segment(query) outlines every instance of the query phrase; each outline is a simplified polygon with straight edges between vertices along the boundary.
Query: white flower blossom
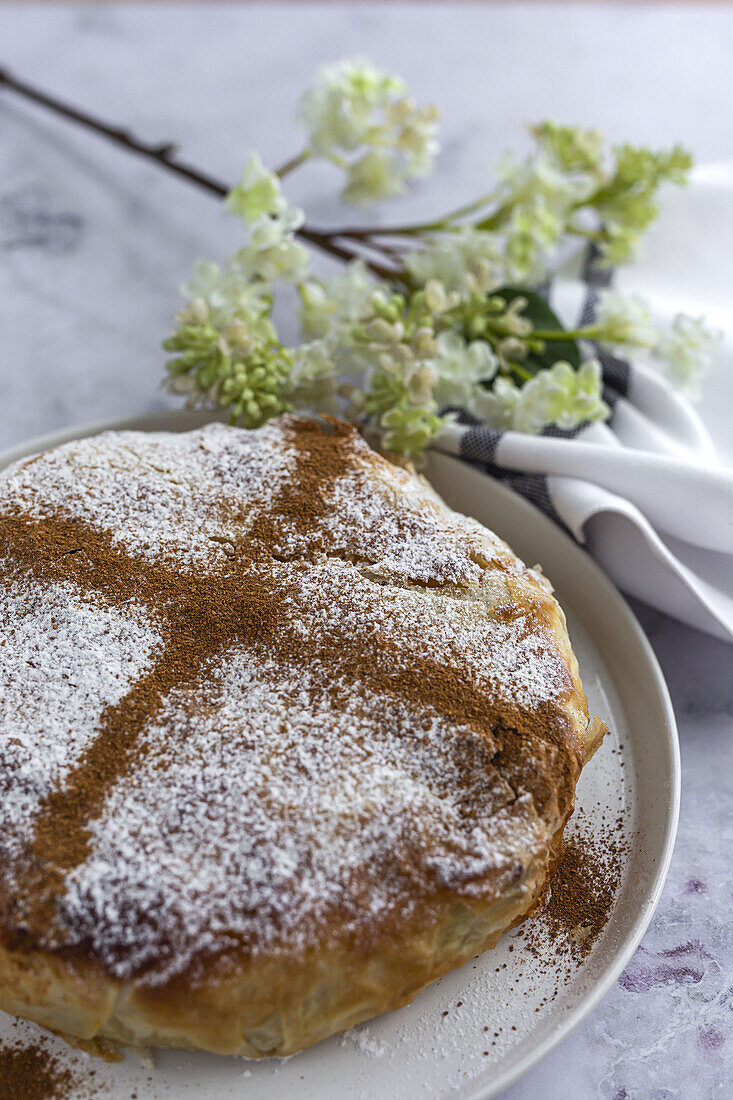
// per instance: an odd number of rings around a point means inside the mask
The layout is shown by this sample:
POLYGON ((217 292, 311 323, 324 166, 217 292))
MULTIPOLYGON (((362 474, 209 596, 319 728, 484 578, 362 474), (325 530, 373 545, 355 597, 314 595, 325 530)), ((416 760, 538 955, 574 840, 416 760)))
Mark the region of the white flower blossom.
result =
POLYGON ((531 132, 537 142, 538 146, 552 164, 564 172, 580 171, 596 174, 602 172, 603 144, 603 136, 598 131, 561 125, 551 121, 545 121, 531 128, 531 132))
POLYGON ((269 338, 273 329, 268 317, 272 302, 271 287, 262 282, 252 283, 235 264, 223 269, 215 263, 207 261, 199 261, 195 266, 192 278, 181 286, 181 293, 190 303, 178 318, 202 324, 209 323, 221 330, 234 322, 246 323, 257 340, 269 338))
POLYGON ((339 413, 338 391, 339 383, 336 367, 336 356, 332 341, 325 339, 316 339, 293 349, 293 365, 285 395, 296 408, 316 410, 334 415, 339 413))
POLYGON ((386 151, 382 149, 371 149, 347 168, 347 184, 343 192, 344 201, 358 205, 363 205, 385 198, 401 194, 404 190, 404 174, 398 161, 386 151))
POLYGON ((560 240, 566 228, 567 210, 554 211, 544 195, 537 194, 530 199, 513 207, 507 228, 504 257, 508 273, 512 280, 538 282, 543 277, 545 256, 560 240))
POLYGON ((385 109, 387 127, 392 136, 393 145, 402 154, 406 161, 406 177, 422 178, 429 175, 440 147, 436 137, 437 129, 437 109, 432 106, 419 107, 411 99, 403 98, 394 103, 388 104, 385 109))
POLYGON ((607 215, 604 221, 604 240, 602 244, 603 259, 606 265, 619 265, 628 261, 636 255, 640 237, 640 230, 634 226, 624 224, 607 215))
POLYGON ((302 96, 298 114, 308 136, 308 149, 311 154, 329 159, 347 172, 347 184, 343 197, 350 202, 362 203, 401 193, 408 179, 428 175, 439 149, 436 123, 437 113, 433 107, 420 107, 407 97, 405 83, 399 78, 381 71, 365 60, 345 60, 319 69, 313 84, 302 96))
POLYGON ((302 283, 298 288, 301 300, 300 318, 304 334, 313 337, 324 336, 331 326, 342 322, 352 326, 372 313, 372 295, 382 284, 368 270, 362 260, 356 260, 349 263, 344 272, 325 283, 313 280, 302 283))
POLYGON ((229 192, 225 201, 226 207, 243 218, 249 224, 255 223, 264 216, 278 216, 286 210, 288 205, 283 195, 279 176, 265 168, 258 153, 254 152, 250 156, 245 167, 240 183, 229 192))
POLYGON ((378 126, 376 114, 383 110, 393 97, 403 97, 406 91, 405 83, 398 77, 382 72, 365 60, 345 59, 318 69, 314 83, 302 95, 298 114, 301 122, 307 130, 309 147, 317 154, 330 156, 335 150, 354 151, 362 145, 371 143, 374 131, 378 126))
POLYGON ((721 338, 721 334, 705 325, 704 318, 700 317, 696 318, 680 313, 675 316, 670 331, 661 338, 654 350, 654 354, 662 360, 664 373, 674 385, 694 397, 699 396, 699 381, 711 367, 714 348, 721 338))
POLYGON ((521 391, 512 380, 500 375, 495 380, 490 390, 480 386, 475 386, 466 404, 466 410, 490 428, 498 430, 508 430, 514 427, 515 411, 519 402, 521 391))
POLYGON ((591 177, 583 173, 569 173, 543 152, 519 162, 507 157, 499 168, 500 184, 497 194, 498 201, 521 207, 532 203, 538 198, 542 199, 546 208, 557 215, 567 213, 574 205, 583 201, 589 197, 595 185, 591 177))
POLYGON ((407 456, 417 461, 425 449, 438 434, 446 421, 426 408, 395 406, 381 415, 378 421, 382 434, 382 446, 388 451, 407 456))
POLYGON ((552 368, 540 372, 522 385, 519 401, 514 411, 513 427, 516 431, 538 434, 546 425, 555 425, 563 429, 571 429, 585 421, 592 422, 606 417, 609 410, 601 398, 602 384, 600 364, 593 358, 582 364, 577 370, 565 362, 555 363, 552 368))
POLYGON ((552 368, 540 372, 519 387, 511 380, 500 376, 495 381, 491 391, 484 394, 475 393, 469 410, 490 427, 538 435, 546 426, 555 425, 564 429, 571 429, 586 421, 592 422, 606 418, 609 410, 601 398, 602 383, 600 366, 596 360, 585 361, 576 371, 566 362, 555 363, 552 368))
POLYGON ((533 326, 531 321, 523 314, 528 304, 528 299, 520 295, 512 300, 506 307, 500 316, 507 333, 522 340, 531 334, 533 326))
POLYGON ((498 361, 489 344, 482 340, 468 342, 455 332, 448 331, 439 335, 436 340, 437 354, 429 363, 436 376, 434 396, 439 407, 453 406, 465 408, 470 401, 475 389, 480 383, 490 381, 497 373, 498 361))
POLYGON ((409 253, 405 259, 405 266, 417 284, 425 285, 432 279, 439 280, 446 292, 468 293, 478 291, 486 293, 500 285, 504 280, 504 272, 500 265, 501 243, 495 234, 463 226, 457 232, 433 237, 423 246, 409 253))
POLYGON ((303 224, 304 216, 300 209, 288 206, 276 217, 263 216, 251 225, 248 244, 236 254, 236 260, 248 277, 269 282, 278 279, 289 282, 297 282, 305 276, 308 267, 309 257, 307 250, 294 239, 294 233, 303 224))
POLYGON ((651 319, 651 313, 648 303, 639 296, 623 296, 611 290, 600 290, 598 296, 598 304, 595 321, 592 327, 600 330, 598 338, 611 345, 631 345, 648 348, 654 346, 660 336, 651 319))
POLYGON ((428 279, 424 287, 426 304, 431 313, 436 317, 453 309, 460 301, 460 294, 455 291, 448 292, 441 280, 433 277, 428 279))
POLYGON ((504 226, 505 240, 504 254, 508 272, 512 280, 527 280, 537 281, 543 276, 546 254, 559 243, 576 206, 590 195, 593 184, 590 176, 566 173, 548 154, 540 153, 519 163, 506 159, 501 169, 501 182, 496 194, 496 201, 509 212, 504 226))
POLYGON ((502 227, 505 234, 505 259, 511 279, 538 281, 544 274, 547 254, 559 244, 577 208, 589 199, 598 185, 597 163, 591 170, 579 170, 581 161, 593 160, 592 142, 584 132, 543 124, 533 130, 539 145, 539 153, 520 162, 507 158, 500 170, 501 183, 494 196, 501 209, 507 212, 502 227))
POLYGON ((297 288, 300 300, 300 315, 301 327, 303 334, 310 337, 319 338, 325 336, 333 321, 335 310, 327 286, 316 280, 309 280, 300 283, 297 288))

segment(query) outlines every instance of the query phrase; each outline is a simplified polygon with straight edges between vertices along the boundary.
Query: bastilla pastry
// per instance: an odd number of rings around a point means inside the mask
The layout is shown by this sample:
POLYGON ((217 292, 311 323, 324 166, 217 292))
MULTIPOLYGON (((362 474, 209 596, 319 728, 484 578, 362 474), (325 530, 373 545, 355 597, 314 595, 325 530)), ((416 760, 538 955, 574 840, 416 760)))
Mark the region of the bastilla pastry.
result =
POLYGON ((590 718, 563 617, 548 582, 480 524, 448 510, 423 479, 375 454, 352 426, 282 417, 253 432, 215 424, 187 434, 109 432, 18 462, 0 478, 0 1007, 81 1041, 192 1048, 251 1057, 287 1055, 410 1000, 428 983, 488 947, 534 906, 550 874, 581 769, 603 734, 603 724, 590 718))

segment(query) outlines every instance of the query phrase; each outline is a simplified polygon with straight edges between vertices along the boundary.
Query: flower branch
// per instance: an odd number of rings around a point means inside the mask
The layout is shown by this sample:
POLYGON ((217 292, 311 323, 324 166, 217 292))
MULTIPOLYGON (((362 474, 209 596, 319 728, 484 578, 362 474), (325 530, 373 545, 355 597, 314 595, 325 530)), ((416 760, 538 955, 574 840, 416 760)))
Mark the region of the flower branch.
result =
POLYGON ((227 210, 243 220, 243 245, 222 264, 201 261, 183 290, 187 303, 164 347, 172 354, 167 366, 169 388, 193 405, 228 409, 233 422, 255 427, 285 409, 339 414, 377 430, 386 449, 416 458, 442 430, 456 408, 492 427, 537 433, 554 424, 567 429, 608 416, 595 348, 624 348, 654 360, 673 382, 692 391, 712 360, 715 337, 701 319, 678 315, 666 329, 655 324, 644 301, 601 291, 594 322, 567 330, 535 288, 552 277, 557 258, 576 242, 592 241, 602 264, 627 262, 658 210, 657 192, 663 183, 684 184, 692 159, 679 147, 659 152, 624 144, 608 150, 597 132, 545 122, 531 128, 534 150, 521 161, 504 161, 491 188, 438 219, 392 226, 313 228, 283 192, 283 181, 309 160, 324 160, 345 178, 341 198, 362 205, 403 193, 412 180, 428 175, 438 151, 436 109, 414 103, 402 81, 364 61, 344 61, 322 68, 301 98, 297 117, 305 132, 304 149, 271 172, 253 152, 233 189, 181 159, 173 143, 149 144, 0 71, 0 85, 106 138, 224 200, 227 210), (272 313, 279 286, 290 283, 298 290, 302 338, 293 348, 282 345, 272 313), (310 274, 308 245, 345 263, 345 271, 326 282, 310 274))

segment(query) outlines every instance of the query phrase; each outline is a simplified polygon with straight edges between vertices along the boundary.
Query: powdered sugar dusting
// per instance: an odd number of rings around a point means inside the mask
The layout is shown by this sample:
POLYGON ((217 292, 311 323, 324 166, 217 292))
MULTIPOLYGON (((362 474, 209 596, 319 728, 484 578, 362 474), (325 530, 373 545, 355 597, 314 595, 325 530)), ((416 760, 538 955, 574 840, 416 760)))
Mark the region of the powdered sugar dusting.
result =
MULTIPOLYGON (((55 513, 79 519, 112 534, 113 539, 136 556, 211 569, 221 562, 221 545, 233 545, 292 478, 296 455, 285 417, 253 432, 215 423, 190 433, 107 432, 62 446, 14 465, 0 477, 0 506, 11 502, 32 517, 55 513)), ((294 558, 310 553, 315 537, 329 544, 331 553, 367 558, 385 576, 420 582, 475 584, 487 559, 510 566, 515 560, 502 542, 465 517, 454 516, 436 505, 432 492, 413 475, 379 458, 357 434, 349 441, 354 463, 333 486, 330 506, 315 530, 306 532, 284 519, 272 550, 277 555, 294 558)))
POLYGON ((98 716, 105 707, 117 702, 148 667, 159 644, 159 636, 143 609, 128 605, 124 613, 113 608, 95 606, 68 585, 48 585, 41 597, 35 585, 9 582, 0 593, 0 774, 14 776, 0 803, 0 836, 9 840, 12 826, 29 825, 37 801, 62 779, 65 772, 96 733, 98 716))
POLYGON ((97 436, 70 443, 11 467, 0 480, 0 505, 4 499, 21 506, 28 515, 40 517, 53 512, 80 519, 112 534, 113 539, 132 553, 156 561, 162 556, 181 564, 211 566, 213 541, 236 537, 260 508, 265 508, 294 467, 294 451, 276 425, 268 425, 255 433, 214 424, 192 433, 105 432, 97 436), (238 509, 236 524, 223 506, 228 499, 237 499, 238 509))
POLYGON ((362 1053, 375 1057, 383 1057, 387 1049, 385 1043, 371 1036, 369 1027, 365 1025, 352 1029, 344 1033, 341 1040, 341 1046, 352 1046, 362 1053))
POLYGON ((547 839, 528 799, 519 807, 512 790, 490 766, 490 752, 480 743, 468 754, 469 731, 453 728, 427 710, 421 715, 361 685, 337 712, 325 697, 312 695, 316 673, 277 664, 251 651, 231 652, 212 678, 194 716, 185 697, 174 698, 149 735, 152 747, 143 768, 135 769, 115 791, 94 830, 93 855, 72 875, 62 908, 68 925, 87 937, 114 973, 123 976, 154 963, 160 981, 188 963, 197 952, 221 950, 229 942, 255 953, 286 949, 297 954, 317 941, 325 921, 338 910, 342 929, 370 928, 397 915, 406 920, 424 894, 444 885, 469 896, 506 887, 515 873, 517 851, 539 851, 547 839), (467 818, 460 809, 471 787, 482 792, 480 812, 467 818), (171 957, 161 957, 161 929, 175 949, 171 957))
POLYGON ((460 665, 467 681, 477 682, 486 693, 497 693, 500 699, 530 709, 540 701, 560 700, 570 687, 568 672, 549 632, 532 614, 499 616, 496 612, 516 610, 518 595, 516 587, 502 570, 484 574, 479 584, 464 592, 445 587, 425 588, 381 583, 391 574, 381 563, 355 569, 350 565, 333 562, 315 564, 298 576, 298 586, 290 588, 286 601, 293 623, 311 638, 327 637, 339 626, 353 636, 381 634, 399 642, 402 638, 406 659, 418 663, 427 659, 460 665))

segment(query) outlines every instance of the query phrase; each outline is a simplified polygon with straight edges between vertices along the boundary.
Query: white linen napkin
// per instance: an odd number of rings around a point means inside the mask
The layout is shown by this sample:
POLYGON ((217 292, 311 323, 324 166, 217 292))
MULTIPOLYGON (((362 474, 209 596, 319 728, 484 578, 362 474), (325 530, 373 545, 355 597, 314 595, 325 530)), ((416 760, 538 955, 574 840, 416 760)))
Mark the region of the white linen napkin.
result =
POLYGON ((707 425, 713 426, 719 439, 733 436, 733 179, 733 165, 696 171, 683 199, 674 204, 677 217, 662 217, 643 261, 618 274, 597 266, 590 250, 572 268, 559 273, 547 293, 551 306, 568 327, 594 319, 597 290, 613 281, 620 291, 642 294, 650 303, 657 319, 670 321, 676 312, 703 313, 725 333, 703 403, 706 423, 688 400, 673 389, 654 367, 605 353, 599 355, 604 376, 604 398, 611 407, 611 419, 570 433, 549 428, 541 437, 487 429, 464 417, 441 434, 435 445, 483 467, 561 522, 588 550, 621 589, 673 617, 724 640, 733 641, 733 467, 722 464, 707 425))

